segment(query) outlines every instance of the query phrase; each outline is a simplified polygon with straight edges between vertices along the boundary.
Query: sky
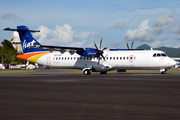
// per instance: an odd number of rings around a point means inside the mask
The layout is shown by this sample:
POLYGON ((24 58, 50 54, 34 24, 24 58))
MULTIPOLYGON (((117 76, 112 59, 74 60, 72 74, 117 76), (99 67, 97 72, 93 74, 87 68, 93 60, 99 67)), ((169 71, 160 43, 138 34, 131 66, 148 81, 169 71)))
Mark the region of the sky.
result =
POLYGON ((102 46, 110 48, 126 48, 126 41, 130 45, 133 40, 135 41, 133 48, 135 48, 143 44, 147 44, 154 48, 160 47, 162 46, 180 48, 180 1, 178 0, 109 0, 33 0, 29 1, 25 0, 0 0, 0 43, 5 39, 11 40, 14 36, 12 31, 3 31, 3 29, 8 27, 15 28, 20 25, 24 25, 33 30, 41 30, 37 33, 33 33, 34 38, 38 40, 41 44, 46 45, 60 46, 83 47, 94 47, 94 41, 98 46, 102 37, 103 39, 102 46))

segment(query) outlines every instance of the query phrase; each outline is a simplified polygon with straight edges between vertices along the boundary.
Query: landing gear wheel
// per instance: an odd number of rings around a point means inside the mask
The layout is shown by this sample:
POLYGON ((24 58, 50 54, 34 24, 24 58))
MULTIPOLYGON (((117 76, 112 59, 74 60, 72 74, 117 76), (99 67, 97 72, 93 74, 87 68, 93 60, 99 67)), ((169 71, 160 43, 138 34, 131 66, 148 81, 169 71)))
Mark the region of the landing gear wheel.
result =
POLYGON ((103 71, 103 73, 101 70, 100 74, 107 74, 107 71, 103 71))
POLYGON ((166 74, 166 71, 163 71, 162 74, 166 74))
POLYGON ((84 70, 83 73, 85 75, 90 75, 91 74, 90 70, 84 70))
POLYGON ((166 74, 167 73, 167 69, 160 69, 160 71, 162 74, 166 74))

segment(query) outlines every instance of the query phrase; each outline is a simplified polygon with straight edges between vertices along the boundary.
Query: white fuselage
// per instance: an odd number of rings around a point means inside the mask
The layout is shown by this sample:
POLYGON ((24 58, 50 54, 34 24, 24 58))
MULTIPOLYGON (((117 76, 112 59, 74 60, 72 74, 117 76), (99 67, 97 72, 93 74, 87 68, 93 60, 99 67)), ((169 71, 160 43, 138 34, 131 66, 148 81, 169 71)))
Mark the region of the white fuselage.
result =
POLYGON ((88 68, 92 68, 96 71, 107 71, 117 69, 166 69, 171 67, 175 65, 176 63, 175 61, 167 56, 152 56, 156 53, 157 54, 165 54, 164 52, 155 50, 139 50, 135 51, 104 51, 104 55, 106 59, 106 61, 105 62, 102 58, 98 67, 98 59, 96 58, 84 57, 77 54, 76 53, 72 55, 68 52, 66 52, 62 54, 59 52, 54 52, 47 54, 43 56, 38 59, 37 63, 40 64, 47 66, 59 68, 74 68, 81 69, 88 68))

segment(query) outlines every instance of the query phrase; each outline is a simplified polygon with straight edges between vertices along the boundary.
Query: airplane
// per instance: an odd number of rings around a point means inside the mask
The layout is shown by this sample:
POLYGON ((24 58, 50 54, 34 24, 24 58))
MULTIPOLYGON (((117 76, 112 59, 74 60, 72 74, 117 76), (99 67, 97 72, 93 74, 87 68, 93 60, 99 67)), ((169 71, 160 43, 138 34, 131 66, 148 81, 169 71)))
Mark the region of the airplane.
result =
POLYGON ((42 45, 33 37, 31 33, 38 32, 40 32, 40 30, 31 30, 26 26, 17 26, 17 29, 6 28, 3 30, 12 31, 17 31, 19 34, 23 51, 23 55, 17 55, 17 58, 29 61, 35 63, 53 68, 79 69, 82 70, 84 75, 90 75, 92 71, 93 72, 100 72, 100 74, 106 74, 108 70, 109 71, 114 70, 119 70, 123 69, 130 70, 136 69, 134 70, 160 70, 161 74, 166 74, 167 70, 168 69, 176 65, 176 62, 172 59, 167 56, 164 52, 158 50, 154 50, 122 49, 109 49, 106 47, 102 49, 101 50, 102 38, 100 41, 100 45, 99 49, 94 41, 94 44, 95 48, 72 47, 58 46, 54 46, 42 45))

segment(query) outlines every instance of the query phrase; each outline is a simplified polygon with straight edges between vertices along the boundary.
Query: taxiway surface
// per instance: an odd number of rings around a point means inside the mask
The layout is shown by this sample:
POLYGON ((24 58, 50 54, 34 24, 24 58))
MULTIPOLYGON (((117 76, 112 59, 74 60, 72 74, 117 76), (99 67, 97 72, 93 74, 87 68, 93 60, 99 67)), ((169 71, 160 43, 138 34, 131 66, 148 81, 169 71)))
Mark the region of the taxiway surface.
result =
POLYGON ((152 120, 161 119, 165 120, 180 119, 180 72, 171 72, 165 75, 158 73, 112 73, 105 75, 94 74, 85 76, 79 73, 71 74, 73 73, 68 72, 48 70, 49 71, 43 70, 30 73, 0 74, 0 118, 3 120, 48 120, 79 119, 77 120, 97 119, 110 120, 108 119, 127 120, 133 120, 148 119, 152 120))

